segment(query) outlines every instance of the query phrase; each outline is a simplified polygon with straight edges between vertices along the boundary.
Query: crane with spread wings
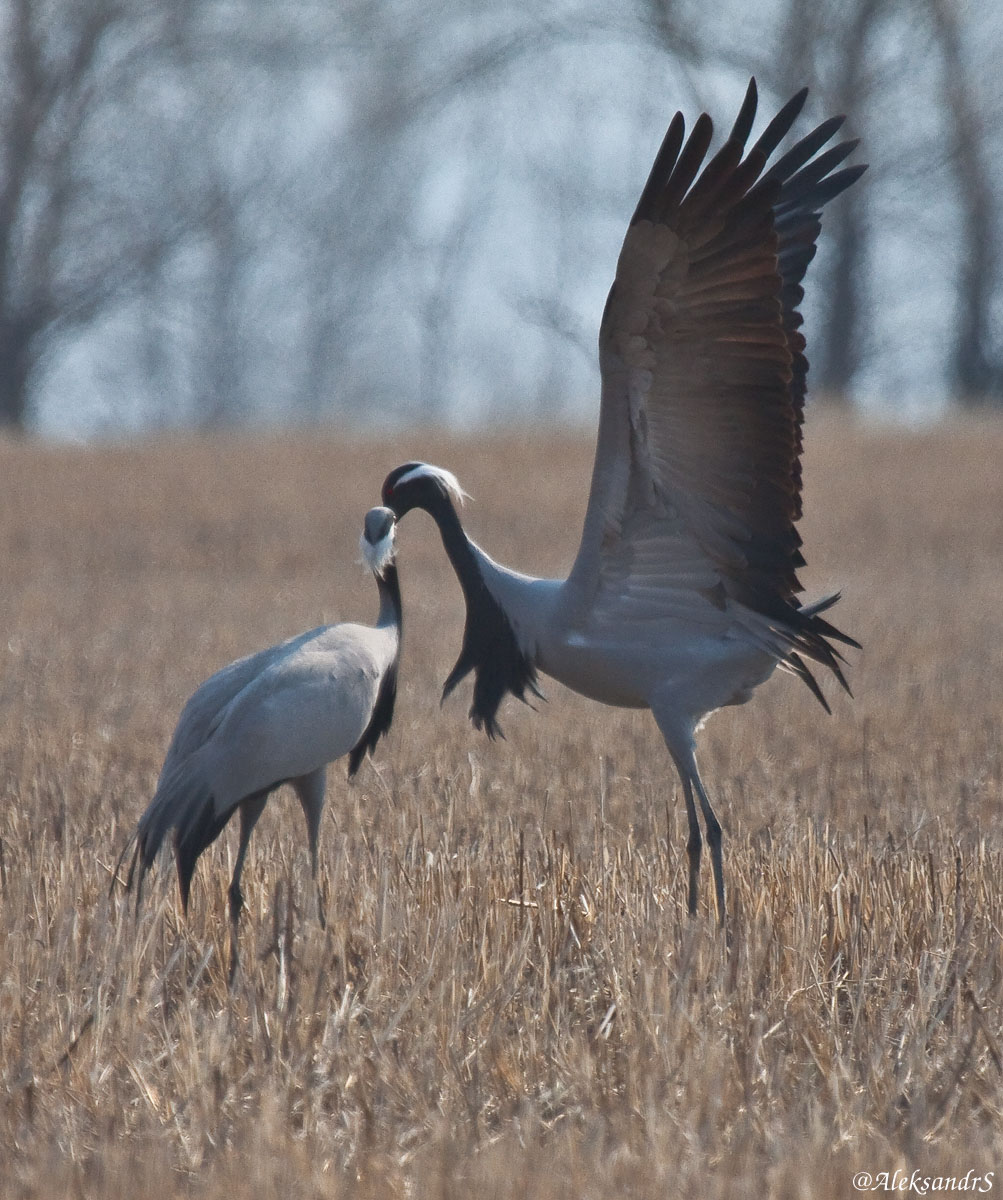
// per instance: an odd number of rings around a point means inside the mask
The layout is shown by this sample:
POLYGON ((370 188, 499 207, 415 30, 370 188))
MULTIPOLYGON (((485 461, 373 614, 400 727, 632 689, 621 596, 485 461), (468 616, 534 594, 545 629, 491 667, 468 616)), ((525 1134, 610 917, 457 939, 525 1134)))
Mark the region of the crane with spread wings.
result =
POLYGON ((805 272, 815 253, 822 207, 860 178, 865 166, 842 166, 858 143, 831 142, 844 119, 829 118, 769 164, 803 108, 807 88, 786 103, 747 150, 758 105, 754 79, 727 140, 708 161, 713 123, 703 113, 687 138, 679 112, 669 126, 626 233, 600 329, 601 407, 591 490, 578 555, 566 580, 534 579, 497 564, 464 533, 457 510, 464 496, 454 474, 429 464, 411 461, 390 472, 383 486, 383 503, 399 517, 416 507, 432 515, 465 596, 467 614, 461 652, 443 693, 474 671, 472 722, 494 737, 498 706, 509 691, 521 699, 537 690, 538 670, 607 705, 650 708, 680 775, 688 819, 688 910, 696 913, 702 839, 696 803, 702 812, 712 863, 718 919, 726 915, 720 826, 697 770, 694 736, 708 714, 723 706, 744 703, 778 666, 802 679, 827 710, 828 704, 809 664, 825 667, 848 692, 839 645, 859 646, 822 616, 839 594, 804 605, 799 600, 802 429, 808 364, 799 308, 805 272))

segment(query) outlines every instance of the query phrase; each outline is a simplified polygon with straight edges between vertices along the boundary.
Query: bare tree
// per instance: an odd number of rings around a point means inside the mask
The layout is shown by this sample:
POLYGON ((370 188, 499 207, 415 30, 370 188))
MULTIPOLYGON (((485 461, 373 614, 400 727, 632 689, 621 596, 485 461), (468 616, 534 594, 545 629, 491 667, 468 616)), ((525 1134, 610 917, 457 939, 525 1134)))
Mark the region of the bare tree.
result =
POLYGON ((1001 210, 998 173, 994 180, 988 159, 986 117, 964 49, 959 7, 947 0, 928 0, 929 10, 942 59, 942 93, 945 112, 953 135, 950 165, 955 177, 961 230, 961 247, 957 278, 956 322, 949 371, 957 401, 968 407, 1003 407, 1003 360, 992 346, 993 322, 992 307, 1001 286, 1001 210))
MULTIPOLYGON (((81 353, 106 392, 94 407, 105 419, 208 426, 247 420, 388 416, 446 421, 461 407, 515 416, 583 411, 594 388, 594 325, 647 148, 672 107, 726 112, 729 84, 738 93, 751 72, 776 100, 808 82, 817 112, 845 111, 875 165, 870 179, 834 204, 808 298, 814 389, 838 399, 875 382, 867 355, 890 348, 911 368, 905 279, 924 252, 938 255, 938 279, 958 278, 958 319, 947 364, 948 331, 927 308, 918 325, 927 374, 943 369, 966 398, 999 394, 1003 363, 990 314, 1000 295, 999 188, 985 82, 969 61, 978 5, 951 0, 768 0, 754 10, 735 0, 708 7, 703 0, 511 0, 472 9, 468 0, 340 0, 338 4, 243 0, 0 0, 0 423, 19 428, 75 386, 82 406, 93 404, 94 388, 69 377, 81 353), (944 64, 941 106, 929 98, 936 54, 944 64), (947 112, 950 153, 933 144, 947 112), (913 86, 917 111, 901 111, 913 86)), ((980 24, 981 41, 1003 38, 1003 18, 980 24)))
MULTIPOLYGON (((872 101, 871 42, 889 0, 841 0, 837 3, 809 3, 804 0, 790 0, 786 24, 788 40, 786 51, 780 58, 791 92, 807 80, 819 81, 825 108, 848 115, 846 132, 859 136, 866 127, 867 109, 872 101)), ((867 209, 868 180, 848 191, 833 206, 825 224, 829 268, 821 290, 820 349, 812 368, 814 390, 842 408, 850 406, 854 379, 862 357, 865 338, 866 291, 869 272, 867 243, 871 222, 867 209)))
POLYGON ((121 134, 112 119, 126 84, 159 34, 156 20, 147 16, 145 6, 124 0, 77 0, 73 3, 32 0, 8 0, 2 10, 2 114, 0 118, 0 424, 21 429, 27 419, 31 376, 59 334, 89 321, 138 279, 137 263, 145 262, 169 239, 164 227, 150 228, 101 174, 110 165, 112 144, 121 134))
MULTIPOLYGON (((825 110, 851 114, 850 131, 859 133, 864 123, 870 81, 868 43, 887 0, 786 0, 770 8, 752 11, 745 5, 724 3, 716 21, 696 21, 690 7, 679 0, 638 0, 643 21, 670 54, 681 41, 692 63, 720 63, 732 69, 738 78, 754 72, 760 83, 785 98, 807 83, 812 89, 814 103, 825 110), (681 30, 701 30, 702 36, 681 37, 681 30)), ((868 214, 866 188, 855 187, 839 198, 826 218, 825 244, 829 249, 827 260, 812 269, 812 293, 820 299, 816 306, 818 328, 812 332, 812 391, 839 405, 849 405, 860 355, 866 303, 868 214)))

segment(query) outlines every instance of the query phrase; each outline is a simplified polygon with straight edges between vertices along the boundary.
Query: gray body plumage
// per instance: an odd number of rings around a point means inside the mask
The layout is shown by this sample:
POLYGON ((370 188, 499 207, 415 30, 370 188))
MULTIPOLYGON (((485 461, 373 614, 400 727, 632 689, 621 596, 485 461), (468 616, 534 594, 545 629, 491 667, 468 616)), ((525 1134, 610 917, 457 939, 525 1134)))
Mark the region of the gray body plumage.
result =
POLYGON ((674 694, 676 707, 702 716, 726 705, 744 702, 755 688, 772 674, 785 652, 782 640, 772 633, 767 622, 736 606, 725 612, 681 594, 674 608, 666 603, 657 614, 641 617, 625 612, 600 614, 580 600, 578 580, 532 578, 497 565, 481 548, 471 543, 482 577, 510 621, 520 650, 543 672, 577 692, 604 703, 621 707, 654 708, 660 695, 674 694))

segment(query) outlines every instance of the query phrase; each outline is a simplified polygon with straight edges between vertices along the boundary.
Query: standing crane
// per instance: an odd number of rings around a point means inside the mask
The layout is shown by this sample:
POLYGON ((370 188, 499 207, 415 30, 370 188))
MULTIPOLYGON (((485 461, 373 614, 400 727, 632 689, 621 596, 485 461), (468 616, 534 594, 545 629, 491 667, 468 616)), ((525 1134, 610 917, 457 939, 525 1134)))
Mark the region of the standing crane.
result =
MULTIPOLYGON (((313 879, 317 884, 319 824, 325 800, 326 765, 347 754, 349 778, 390 727, 394 713, 402 624, 401 596, 395 560, 395 516, 385 507, 367 512, 360 544, 365 562, 376 578, 380 611, 375 627, 345 623, 320 627, 225 666, 203 683, 184 706, 162 767, 156 791, 122 857, 134 846, 126 887, 130 888, 137 868, 137 908, 144 879, 167 833, 172 831, 182 906, 187 913, 191 879, 198 857, 216 839, 236 810, 240 812, 240 840, 229 893, 232 940, 231 978, 236 965, 236 931, 243 898, 239 884, 250 837, 270 794, 287 781, 294 787, 305 815, 313 879)), ((318 910, 323 925, 323 911, 318 883, 318 910)))
POLYGON ((702 841, 694 794, 703 816, 712 863, 718 920, 726 916, 720 825, 696 768, 695 734, 714 709, 746 702, 777 666, 800 677, 828 712, 829 706, 808 664, 825 666, 849 693, 836 643, 860 647, 821 616, 839 597, 799 604, 802 428, 807 368, 801 315, 802 281, 816 248, 822 206, 857 181, 865 166, 839 167, 858 145, 848 140, 824 149, 844 120, 833 116, 767 166, 805 104, 807 88, 786 103, 747 152, 758 102, 753 79, 728 139, 706 163, 713 123, 703 113, 685 142, 682 113, 673 118, 629 224, 600 327, 601 408, 590 494, 578 556, 565 580, 531 578, 496 563, 464 533, 457 510, 464 496, 454 474, 429 464, 411 461, 390 472, 382 488, 383 503, 399 518, 416 507, 433 517, 466 599, 466 623, 460 655, 444 686, 444 697, 473 670, 472 723, 495 737, 499 704, 506 694, 538 693, 538 670, 607 705, 650 708, 680 776, 688 819, 688 911, 696 914, 702 841))

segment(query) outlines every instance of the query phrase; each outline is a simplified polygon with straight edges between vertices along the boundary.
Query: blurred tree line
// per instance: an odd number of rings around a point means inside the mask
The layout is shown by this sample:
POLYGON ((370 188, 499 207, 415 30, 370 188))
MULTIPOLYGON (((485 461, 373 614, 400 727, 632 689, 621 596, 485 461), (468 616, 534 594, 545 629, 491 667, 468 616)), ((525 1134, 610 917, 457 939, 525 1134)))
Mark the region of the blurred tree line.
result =
POLYGON ((254 420, 474 420, 585 414, 595 402, 594 334, 626 220, 672 111, 708 109, 726 129, 749 74, 757 74, 766 109, 807 81, 812 115, 843 111, 873 169, 832 208, 807 299, 813 392, 840 402, 898 406, 931 386, 967 406, 1003 407, 1001 138, 1003 14, 983 0, 765 0, 757 9, 734 0, 505 0, 489 7, 447 0, 0 0, 0 422, 10 428, 54 428, 81 433, 181 425, 220 426, 254 420))

